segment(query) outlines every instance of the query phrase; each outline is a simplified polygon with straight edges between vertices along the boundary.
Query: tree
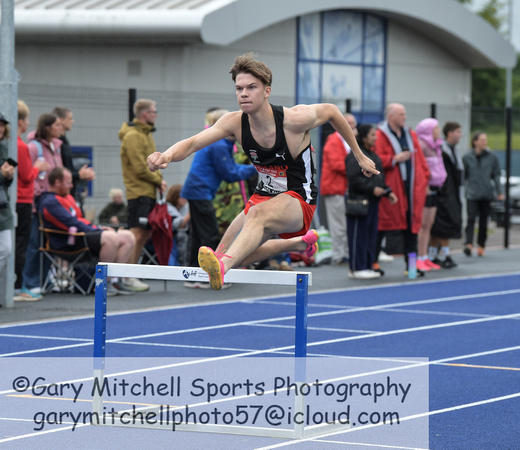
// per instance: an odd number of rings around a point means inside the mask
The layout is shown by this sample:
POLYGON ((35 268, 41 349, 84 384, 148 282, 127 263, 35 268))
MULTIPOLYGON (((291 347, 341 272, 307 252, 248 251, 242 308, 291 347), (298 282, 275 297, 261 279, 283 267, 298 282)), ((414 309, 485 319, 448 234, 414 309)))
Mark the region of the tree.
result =
MULTIPOLYGON (((472 102, 473 106, 481 106, 502 108, 505 103, 505 96, 506 74, 504 69, 473 69, 472 74, 472 102)), ((489 0, 478 13, 481 17, 493 26, 498 32, 502 29, 506 19, 504 11, 505 2, 500 0, 489 0)), ((520 106, 520 93, 518 89, 520 86, 520 65, 518 61, 513 71, 513 106, 516 107, 520 106)), ((471 4, 471 0, 458 0, 462 3, 471 4)))

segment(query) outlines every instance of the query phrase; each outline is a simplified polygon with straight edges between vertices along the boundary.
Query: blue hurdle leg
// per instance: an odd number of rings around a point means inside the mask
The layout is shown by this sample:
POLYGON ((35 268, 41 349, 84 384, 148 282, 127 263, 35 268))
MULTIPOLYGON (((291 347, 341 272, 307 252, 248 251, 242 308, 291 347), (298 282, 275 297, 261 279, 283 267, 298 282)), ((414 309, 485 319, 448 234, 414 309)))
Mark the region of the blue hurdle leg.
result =
POLYGON ((106 349, 106 329, 107 307, 107 265, 96 265, 96 272, 95 297, 95 318, 94 341, 94 348, 95 368, 103 370, 104 368, 104 361, 106 349))
POLYGON ((307 357, 307 320, 308 298, 308 275, 304 274, 298 274, 296 288, 296 313, 295 336, 295 357, 307 357))

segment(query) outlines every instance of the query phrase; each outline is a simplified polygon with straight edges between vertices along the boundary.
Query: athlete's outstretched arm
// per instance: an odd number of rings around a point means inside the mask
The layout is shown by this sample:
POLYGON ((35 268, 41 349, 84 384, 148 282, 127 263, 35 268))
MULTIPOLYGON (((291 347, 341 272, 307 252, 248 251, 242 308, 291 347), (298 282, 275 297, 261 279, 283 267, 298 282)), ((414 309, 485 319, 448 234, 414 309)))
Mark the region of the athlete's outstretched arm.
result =
POLYGON ((176 162, 184 160, 193 153, 208 146, 213 143, 236 133, 236 124, 239 119, 238 113, 234 112, 223 116, 212 126, 189 138, 180 141, 171 146, 163 153, 157 152, 153 153, 148 157, 147 161, 149 169, 153 172, 159 169, 165 169, 170 162, 176 162))
POLYGON ((324 103, 323 104, 303 105, 298 105, 290 109, 295 113, 293 125, 297 127, 308 127, 305 129, 310 130, 329 121, 333 127, 345 140, 351 149, 363 172, 367 176, 374 174, 380 174, 372 160, 364 155, 358 145, 353 132, 350 126, 344 116, 336 105, 324 103))

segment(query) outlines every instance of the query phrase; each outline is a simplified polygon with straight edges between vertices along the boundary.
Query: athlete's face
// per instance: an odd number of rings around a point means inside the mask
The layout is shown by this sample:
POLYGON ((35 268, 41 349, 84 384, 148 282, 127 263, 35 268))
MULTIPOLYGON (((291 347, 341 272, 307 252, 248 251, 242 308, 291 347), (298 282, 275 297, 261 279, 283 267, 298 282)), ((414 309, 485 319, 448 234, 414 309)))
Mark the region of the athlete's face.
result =
POLYGON ((244 113, 249 114, 258 110, 269 97, 271 90, 271 86, 265 86, 259 79, 248 73, 241 73, 237 75, 235 83, 236 85, 236 94, 238 103, 240 108, 244 113))

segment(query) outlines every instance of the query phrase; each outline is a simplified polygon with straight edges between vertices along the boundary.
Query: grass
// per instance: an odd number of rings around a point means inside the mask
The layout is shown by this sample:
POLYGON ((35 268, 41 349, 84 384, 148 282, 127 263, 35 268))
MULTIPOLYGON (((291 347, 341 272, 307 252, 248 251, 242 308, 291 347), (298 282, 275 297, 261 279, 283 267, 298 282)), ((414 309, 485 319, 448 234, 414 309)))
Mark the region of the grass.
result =
MULTIPOLYGON (((505 131, 501 132, 486 132, 488 139, 488 144, 491 149, 496 150, 506 150, 506 135, 505 131)), ((520 150, 520 132, 512 132, 512 141, 511 148, 514 150, 520 150)))

